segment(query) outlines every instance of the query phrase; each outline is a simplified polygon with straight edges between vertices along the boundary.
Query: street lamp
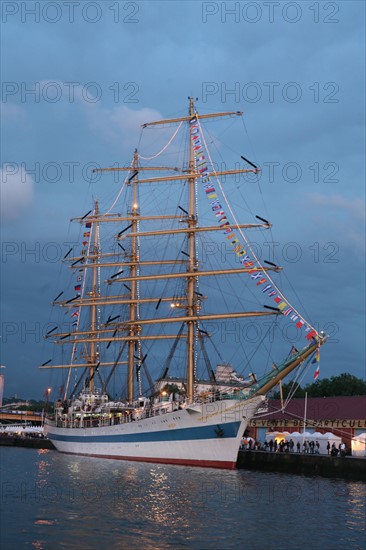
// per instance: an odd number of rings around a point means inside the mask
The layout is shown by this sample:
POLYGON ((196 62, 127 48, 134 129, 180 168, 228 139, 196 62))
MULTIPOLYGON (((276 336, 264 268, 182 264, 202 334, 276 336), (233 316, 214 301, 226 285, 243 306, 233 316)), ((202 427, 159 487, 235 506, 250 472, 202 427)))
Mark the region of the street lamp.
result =
MULTIPOLYGON (((4 375, 2 374, 0 374, 0 407, 2 407, 3 398, 4 388, 4 375)), ((1 365, 0 364, 0 369, 5 369, 6 367, 7 366, 1 365)))

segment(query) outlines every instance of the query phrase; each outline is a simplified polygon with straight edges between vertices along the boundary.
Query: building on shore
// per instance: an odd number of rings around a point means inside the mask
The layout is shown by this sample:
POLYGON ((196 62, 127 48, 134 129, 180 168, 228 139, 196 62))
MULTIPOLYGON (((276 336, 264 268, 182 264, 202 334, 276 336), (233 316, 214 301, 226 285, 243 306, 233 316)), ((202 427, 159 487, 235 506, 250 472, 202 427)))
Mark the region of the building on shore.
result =
POLYGON ((319 397, 308 398, 305 405, 305 398, 292 398, 282 412, 281 401, 269 399, 248 425, 248 435, 263 443, 267 432, 285 431, 290 433, 306 431, 312 433, 316 432, 325 433, 330 432, 337 436, 341 437, 342 441, 350 448, 352 438, 366 431, 366 396, 319 397))

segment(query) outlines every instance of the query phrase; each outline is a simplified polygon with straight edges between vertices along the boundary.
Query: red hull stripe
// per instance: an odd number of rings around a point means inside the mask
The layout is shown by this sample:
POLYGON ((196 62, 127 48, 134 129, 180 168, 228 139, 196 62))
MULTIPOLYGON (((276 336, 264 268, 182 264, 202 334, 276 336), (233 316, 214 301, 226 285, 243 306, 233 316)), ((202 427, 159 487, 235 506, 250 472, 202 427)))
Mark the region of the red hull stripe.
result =
POLYGON ((130 461, 146 462, 153 463, 170 464, 186 466, 206 467, 224 469, 229 469, 231 470, 236 469, 236 462, 226 461, 197 460, 191 459, 177 459, 159 458, 139 457, 117 456, 97 454, 76 453, 62 452, 64 454, 76 454, 79 456, 83 456, 99 458, 114 459, 130 461))

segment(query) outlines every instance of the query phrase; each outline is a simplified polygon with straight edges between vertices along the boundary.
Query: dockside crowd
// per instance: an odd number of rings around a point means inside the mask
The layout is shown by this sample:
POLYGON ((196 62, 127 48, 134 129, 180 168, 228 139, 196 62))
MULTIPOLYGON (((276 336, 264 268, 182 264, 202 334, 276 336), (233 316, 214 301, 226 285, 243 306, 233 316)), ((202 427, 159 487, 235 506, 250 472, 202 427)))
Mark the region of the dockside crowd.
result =
MULTIPOLYGON (((291 439, 288 441, 283 439, 279 442, 275 439, 266 440, 263 444, 259 441, 248 438, 242 438, 240 450, 249 450, 282 453, 291 453, 316 454, 320 454, 320 443, 316 440, 304 440, 301 444, 298 440, 297 444, 291 439)), ((326 450, 327 448, 327 454, 333 456, 346 456, 348 452, 346 445, 344 442, 339 443, 338 448, 333 441, 332 445, 328 440, 326 450)))

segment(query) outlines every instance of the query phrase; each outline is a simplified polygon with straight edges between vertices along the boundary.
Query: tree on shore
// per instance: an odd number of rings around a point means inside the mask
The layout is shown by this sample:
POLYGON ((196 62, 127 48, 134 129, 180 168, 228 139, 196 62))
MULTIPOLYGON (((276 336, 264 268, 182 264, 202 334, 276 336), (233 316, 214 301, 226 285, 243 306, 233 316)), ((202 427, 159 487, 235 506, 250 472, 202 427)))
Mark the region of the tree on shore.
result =
MULTIPOLYGON (((305 397, 305 393, 307 393, 308 397, 324 397, 347 396, 355 396, 366 395, 366 382, 359 378, 348 373, 342 373, 342 374, 328 378, 323 379, 307 385, 303 388, 299 386, 293 396, 294 397, 305 397)), ((288 397, 289 392, 293 390, 293 386, 292 383, 287 383, 282 386, 283 397, 288 397)), ((274 394, 274 399, 280 399, 280 392, 278 389, 274 394)))

